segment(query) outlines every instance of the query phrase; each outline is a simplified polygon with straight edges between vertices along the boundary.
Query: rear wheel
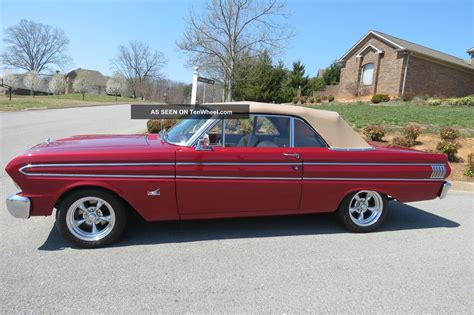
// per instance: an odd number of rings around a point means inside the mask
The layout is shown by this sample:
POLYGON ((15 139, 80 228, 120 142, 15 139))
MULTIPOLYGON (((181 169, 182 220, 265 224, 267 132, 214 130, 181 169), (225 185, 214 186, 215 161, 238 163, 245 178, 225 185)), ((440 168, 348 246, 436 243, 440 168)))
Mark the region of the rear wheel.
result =
POLYGON ((122 201, 112 193, 101 190, 89 189, 74 192, 64 198, 58 207, 56 226, 65 238, 78 246, 86 248, 93 248, 105 246, 117 240, 122 235, 125 228, 127 215, 126 208, 122 201))
POLYGON ((369 232, 374 230, 380 226, 386 217, 388 210, 388 201, 386 196, 375 191, 364 190, 360 191, 354 192, 345 197, 338 210, 338 214, 339 218, 348 231, 357 232, 369 232))

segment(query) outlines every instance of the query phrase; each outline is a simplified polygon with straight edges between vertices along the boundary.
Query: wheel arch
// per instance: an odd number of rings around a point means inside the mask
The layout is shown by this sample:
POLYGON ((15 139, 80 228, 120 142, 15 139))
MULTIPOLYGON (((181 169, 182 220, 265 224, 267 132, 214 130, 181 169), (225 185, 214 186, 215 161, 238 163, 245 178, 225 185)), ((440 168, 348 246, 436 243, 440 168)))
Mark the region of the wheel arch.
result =
POLYGON ((82 190, 90 189, 106 191, 106 192, 111 193, 124 203, 129 210, 136 213, 136 214, 140 215, 138 211, 133 207, 131 205, 123 196, 117 188, 112 185, 106 183, 88 182, 83 182, 79 183, 76 183, 72 185, 66 187, 59 193, 55 203, 55 207, 56 209, 65 197, 75 192, 82 190))

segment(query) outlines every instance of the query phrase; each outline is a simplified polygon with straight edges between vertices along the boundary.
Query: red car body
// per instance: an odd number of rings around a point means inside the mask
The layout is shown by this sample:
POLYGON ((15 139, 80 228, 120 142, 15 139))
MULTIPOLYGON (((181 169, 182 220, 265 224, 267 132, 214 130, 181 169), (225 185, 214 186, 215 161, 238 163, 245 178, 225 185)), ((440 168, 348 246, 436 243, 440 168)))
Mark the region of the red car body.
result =
POLYGON ((223 147, 208 151, 197 150, 193 147, 174 145, 163 141, 159 135, 134 135, 114 136, 85 135, 68 138, 38 145, 12 160, 6 167, 6 171, 22 190, 17 196, 28 198, 31 204, 29 212, 30 216, 49 216, 64 194, 76 189, 87 187, 100 187, 118 195, 147 221, 213 218, 332 212, 336 210, 344 197, 354 190, 374 190, 403 202, 433 199, 441 195, 450 168, 445 155, 427 153, 405 148, 373 145, 373 150, 335 150, 328 148, 269 148, 223 147))

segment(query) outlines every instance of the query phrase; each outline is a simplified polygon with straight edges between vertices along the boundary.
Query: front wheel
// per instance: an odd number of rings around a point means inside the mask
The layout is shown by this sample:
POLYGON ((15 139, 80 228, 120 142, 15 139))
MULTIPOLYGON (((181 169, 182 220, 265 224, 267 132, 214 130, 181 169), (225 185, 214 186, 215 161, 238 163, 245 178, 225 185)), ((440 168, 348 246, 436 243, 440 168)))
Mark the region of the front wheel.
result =
POLYGON ((117 240, 122 234, 125 228, 127 212, 125 206, 121 200, 113 194, 104 190, 87 189, 72 193, 64 198, 58 207, 56 226, 65 238, 78 246, 86 248, 95 248, 107 245, 117 240))
POLYGON ((353 192, 345 197, 340 206, 337 212, 339 218, 345 227, 347 229, 352 232, 369 232, 374 230, 380 226, 384 220, 388 212, 388 200, 386 196, 375 191, 363 190, 361 191, 353 192))

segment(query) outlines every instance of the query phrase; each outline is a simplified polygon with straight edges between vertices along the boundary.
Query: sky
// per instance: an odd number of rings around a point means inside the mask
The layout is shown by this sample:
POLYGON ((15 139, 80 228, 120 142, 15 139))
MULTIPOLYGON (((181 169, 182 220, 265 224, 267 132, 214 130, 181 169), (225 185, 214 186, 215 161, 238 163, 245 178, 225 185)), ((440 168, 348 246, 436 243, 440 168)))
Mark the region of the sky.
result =
MULTIPOLYGON (((273 57, 275 61, 282 60, 287 67, 291 67, 293 61, 300 60, 306 65, 306 73, 313 76, 317 73, 317 69, 326 67, 333 61, 339 58, 370 30, 376 30, 468 60, 466 50, 474 46, 474 0, 444 1, 414 0, 367 1, 343 0, 287 0, 287 8, 289 13, 288 22, 294 29, 295 36, 280 55, 273 57)), ((22 19, 26 19, 46 24, 63 29, 70 40, 69 52, 73 60, 72 69, 79 67, 98 70, 107 75, 112 74, 111 61, 117 53, 117 47, 132 40, 143 41, 164 54, 168 62, 163 72, 168 79, 190 83, 192 76, 192 69, 187 67, 185 55, 177 49, 176 43, 182 36, 186 18, 191 12, 199 13, 206 0, 75 0, 0 0, 0 26, 2 30, 17 23, 22 19)), ((0 51, 4 50, 4 44, 0 41, 0 51)))

